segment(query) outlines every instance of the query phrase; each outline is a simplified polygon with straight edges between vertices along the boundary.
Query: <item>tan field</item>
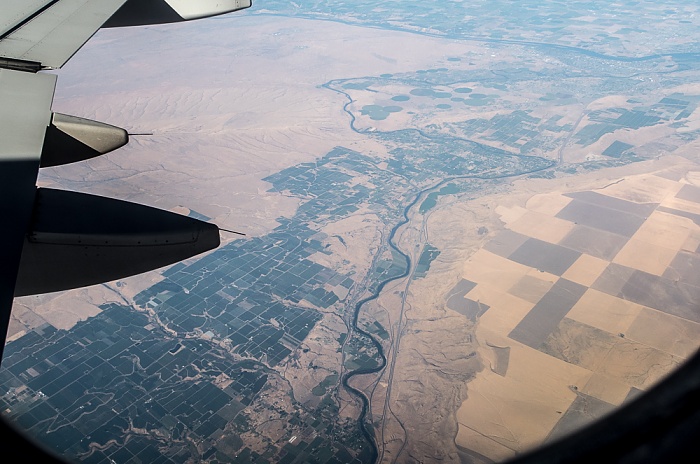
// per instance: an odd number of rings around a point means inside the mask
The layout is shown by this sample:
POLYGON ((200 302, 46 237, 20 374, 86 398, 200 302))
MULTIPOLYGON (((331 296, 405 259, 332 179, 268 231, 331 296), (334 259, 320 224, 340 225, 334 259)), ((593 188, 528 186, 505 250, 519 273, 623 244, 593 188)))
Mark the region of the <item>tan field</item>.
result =
POLYGON ((625 177, 625 181, 621 183, 617 183, 604 187, 605 194, 614 197, 629 200, 638 203, 661 203, 667 198, 672 198, 679 191, 682 186, 680 183, 658 176, 640 175, 625 177))
POLYGON ((577 260, 562 276, 567 279, 585 286, 589 286, 593 284, 601 274, 607 266, 608 263, 602 259, 585 254, 582 254, 577 260))
POLYGON ((677 253, 678 249, 674 249, 647 242, 633 237, 627 243, 617 255, 613 262, 624 265, 631 268, 641 270, 656 275, 662 275, 677 253))
POLYGON ((692 232, 698 229, 691 219, 659 211, 654 211, 640 228, 633 238, 647 243, 666 247, 674 250, 678 250, 682 247, 692 232))
POLYGON ((598 291, 594 289, 588 289, 567 315, 569 318, 612 334, 626 333, 628 329, 644 307, 635 303, 623 300, 598 291))
POLYGON ((514 262, 482 249, 477 252, 465 263, 463 278, 473 281, 502 292, 506 291, 517 283, 521 278, 529 273, 531 269, 521 264, 514 262))
POLYGON ((564 196, 558 193, 547 193, 543 194, 536 194, 526 201, 526 209, 533 212, 538 212, 550 217, 555 215, 571 202, 572 199, 564 196))
MULTIPOLYGON (((511 344, 511 359, 508 374, 504 377, 487 370, 482 371, 469 385, 469 396, 457 413, 457 420, 460 425, 475 431, 513 451, 521 451, 536 445, 554 426, 576 397, 576 393, 570 389, 571 385, 585 385, 592 374, 583 369, 522 346, 511 344)), ((488 450, 478 450, 485 455, 488 450)), ((493 459, 500 456, 488 456, 493 459)), ((468 448, 474 449, 470 443, 468 448)))
POLYGON ((697 348, 697 340, 700 340, 700 324, 648 308, 643 307, 632 323, 625 332, 627 338, 640 342, 675 356, 686 358, 693 354, 697 348))
POLYGON ((521 234, 551 243, 557 243, 565 237, 574 227, 574 223, 557 218, 550 214, 545 214, 533 211, 529 211, 508 225, 510 229, 521 234))
POLYGON ((596 372, 590 378, 586 385, 579 390, 585 394, 599 399, 613 405, 620 405, 627 397, 629 393, 629 385, 615 378, 596 372))
MULTIPOLYGON (((466 296, 491 306, 477 322, 476 333, 480 353, 487 366, 467 386, 467 398, 457 412, 459 427, 455 442, 462 449, 497 461, 505 459, 543 442, 557 429, 559 421, 566 416, 570 422, 585 423, 566 414, 579 395, 594 398, 611 407, 621 405, 634 389, 647 390, 699 348, 700 324, 591 287, 607 288, 601 280, 611 262, 582 253, 561 277, 588 287, 538 349, 534 349, 509 338, 509 332, 520 325, 557 280, 557 276, 547 275, 481 249, 465 262, 463 277, 477 284, 466 296), (507 361, 503 370, 503 354, 507 361)), ((653 174, 664 166, 655 167, 650 163, 650 171, 617 178, 611 177, 593 182, 567 183, 565 189, 554 179, 548 193, 531 195, 517 203, 500 206, 497 210, 505 228, 557 244, 570 222, 553 217, 572 201, 562 193, 587 189, 615 198, 639 204, 651 203, 692 213, 698 211, 698 203, 676 197, 685 183, 696 183, 692 165, 687 163, 677 182, 653 174)), ((655 210, 645 218, 641 226, 615 256, 612 262, 665 279, 677 254, 686 250, 695 252, 700 242, 700 225, 669 210, 655 210)))

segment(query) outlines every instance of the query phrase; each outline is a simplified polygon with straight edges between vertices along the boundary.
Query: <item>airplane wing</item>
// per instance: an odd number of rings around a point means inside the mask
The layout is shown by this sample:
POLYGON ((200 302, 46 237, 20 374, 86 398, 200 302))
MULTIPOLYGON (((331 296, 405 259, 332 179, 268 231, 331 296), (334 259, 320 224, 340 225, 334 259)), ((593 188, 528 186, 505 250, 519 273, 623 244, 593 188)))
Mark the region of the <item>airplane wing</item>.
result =
POLYGON ((62 67, 99 28, 183 21, 221 14, 250 7, 251 0, 3 0, 0 12, 0 361, 10 319, 13 297, 69 289, 116 279, 164 266, 217 247, 219 243, 219 230, 216 226, 191 218, 137 204, 87 194, 35 187, 39 169, 88 159, 119 148, 128 142, 128 133, 123 129, 99 122, 51 112, 51 108, 57 76, 40 71, 62 67))

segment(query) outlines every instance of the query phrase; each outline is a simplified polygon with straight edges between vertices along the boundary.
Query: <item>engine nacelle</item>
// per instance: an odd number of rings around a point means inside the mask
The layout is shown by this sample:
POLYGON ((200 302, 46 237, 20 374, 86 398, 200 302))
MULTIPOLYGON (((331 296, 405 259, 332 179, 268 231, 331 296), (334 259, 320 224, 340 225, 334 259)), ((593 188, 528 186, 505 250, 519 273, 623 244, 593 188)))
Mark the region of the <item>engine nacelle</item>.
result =
POLYGON ((170 23, 197 19, 224 14, 251 7, 252 0, 128 0, 102 27, 118 27, 170 23))
POLYGON ((128 133, 123 129, 118 127, 92 120, 58 113, 54 113, 45 135, 41 158, 41 167, 48 167, 61 165, 89 159, 112 151, 128 143, 128 133))

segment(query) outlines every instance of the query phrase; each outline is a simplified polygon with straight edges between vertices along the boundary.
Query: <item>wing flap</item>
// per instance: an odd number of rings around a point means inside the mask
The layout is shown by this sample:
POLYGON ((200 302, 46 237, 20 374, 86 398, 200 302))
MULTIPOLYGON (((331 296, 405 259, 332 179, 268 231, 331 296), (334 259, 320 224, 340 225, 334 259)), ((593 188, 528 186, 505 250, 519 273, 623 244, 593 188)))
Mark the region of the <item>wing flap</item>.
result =
POLYGON ((29 18, 33 17, 38 12, 56 2, 56 0, 23 0, 25 1, 3 2, 2 8, 2 15, 0 18, 0 38, 13 29, 25 22, 29 18))
POLYGON ((127 0, 61 0, 52 4, 17 28, 4 35, 0 41, 0 57, 11 59, 41 63, 44 68, 60 68, 127 0))
POLYGON ((46 74, 30 74, 23 72, 5 69, 0 69, 0 141, 0 161, 4 161, 31 158, 38 161, 42 150, 45 131, 51 120, 51 113, 50 109, 53 97, 56 79, 56 75, 46 74))

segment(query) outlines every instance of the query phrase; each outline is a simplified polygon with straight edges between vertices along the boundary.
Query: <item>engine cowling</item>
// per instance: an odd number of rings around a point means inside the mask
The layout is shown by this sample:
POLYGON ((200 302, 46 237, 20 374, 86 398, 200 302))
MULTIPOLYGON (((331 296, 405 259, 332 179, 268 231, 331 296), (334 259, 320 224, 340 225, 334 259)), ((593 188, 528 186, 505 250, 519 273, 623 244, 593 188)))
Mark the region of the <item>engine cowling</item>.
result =
POLYGON ((169 23, 192 20, 219 15, 248 8, 252 5, 252 0, 129 0, 101 27, 119 27, 169 23))
POLYGON ((62 165, 84 160, 108 153, 125 145, 129 139, 127 131, 118 127, 92 120, 58 113, 54 113, 45 135, 41 158, 41 167, 49 167, 62 165))

